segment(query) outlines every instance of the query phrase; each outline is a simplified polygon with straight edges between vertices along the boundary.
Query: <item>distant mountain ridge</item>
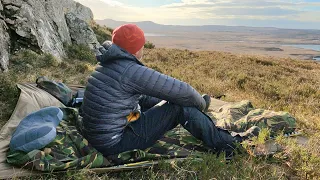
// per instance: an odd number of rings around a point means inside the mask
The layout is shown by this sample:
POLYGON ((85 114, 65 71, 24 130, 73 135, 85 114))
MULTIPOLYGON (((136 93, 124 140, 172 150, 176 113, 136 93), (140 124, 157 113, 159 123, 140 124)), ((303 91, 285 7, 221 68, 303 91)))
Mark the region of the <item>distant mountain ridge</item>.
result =
POLYGON ((108 27, 115 28, 121 25, 129 23, 133 23, 137 25, 142 28, 145 32, 200 32, 242 32, 271 33, 279 33, 283 34, 292 33, 302 32, 306 33, 310 32, 311 33, 319 33, 320 36, 320 30, 313 30, 291 29, 283 29, 271 27, 258 27, 236 26, 214 25, 191 26, 175 25, 164 25, 155 23, 151 21, 132 22, 118 21, 111 19, 105 19, 103 20, 95 20, 98 24, 102 25, 106 25, 108 27))
POLYGON ((151 21, 132 22, 120 21, 118 21, 110 19, 105 19, 103 20, 95 20, 98 24, 102 25, 106 25, 108 27, 115 28, 122 25, 126 24, 131 23, 138 25, 140 27, 145 31, 156 32, 161 28, 168 25, 163 25, 155 23, 151 21))

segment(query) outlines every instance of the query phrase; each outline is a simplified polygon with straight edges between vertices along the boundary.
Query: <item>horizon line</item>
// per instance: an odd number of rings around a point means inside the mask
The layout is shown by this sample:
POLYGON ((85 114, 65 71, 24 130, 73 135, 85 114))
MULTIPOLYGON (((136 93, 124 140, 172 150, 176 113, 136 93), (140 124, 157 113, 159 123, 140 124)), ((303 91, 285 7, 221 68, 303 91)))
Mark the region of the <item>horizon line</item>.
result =
POLYGON ((112 20, 113 21, 120 22, 131 23, 135 23, 150 22, 158 25, 169 26, 179 26, 183 27, 184 26, 191 27, 195 27, 212 26, 216 26, 233 27, 240 27, 257 28, 269 28, 285 30, 309 30, 320 31, 320 27, 319 29, 312 29, 294 28, 284 28, 280 27, 266 26, 255 26, 237 25, 230 25, 212 24, 195 25, 191 25, 171 24, 163 24, 157 23, 151 20, 139 21, 132 21, 115 20, 110 18, 107 18, 103 19, 94 19, 94 21, 112 20))

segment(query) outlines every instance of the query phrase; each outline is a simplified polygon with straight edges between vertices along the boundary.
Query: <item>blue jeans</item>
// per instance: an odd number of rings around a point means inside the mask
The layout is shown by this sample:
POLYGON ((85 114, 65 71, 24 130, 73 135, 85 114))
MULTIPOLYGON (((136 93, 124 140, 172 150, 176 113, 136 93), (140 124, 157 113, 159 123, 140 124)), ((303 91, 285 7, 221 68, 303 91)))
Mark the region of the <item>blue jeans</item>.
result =
POLYGON ((96 148, 105 156, 112 155, 135 149, 139 149, 143 150, 150 147, 155 144, 157 140, 161 139, 165 133, 174 128, 179 124, 180 124, 196 138, 202 140, 204 144, 216 151, 232 151, 235 147, 234 143, 235 139, 228 131, 218 128, 215 125, 209 117, 197 109, 192 107, 184 107, 168 103, 159 106, 155 106, 150 109, 143 112, 138 120, 129 124, 125 129, 121 141, 115 145, 109 148, 96 148))

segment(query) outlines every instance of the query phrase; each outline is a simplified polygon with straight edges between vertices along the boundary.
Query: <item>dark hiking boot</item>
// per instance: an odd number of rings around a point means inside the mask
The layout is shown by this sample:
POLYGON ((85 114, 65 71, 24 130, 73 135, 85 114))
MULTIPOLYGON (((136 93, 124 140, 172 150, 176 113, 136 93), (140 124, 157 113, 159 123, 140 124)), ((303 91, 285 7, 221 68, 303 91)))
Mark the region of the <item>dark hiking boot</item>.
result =
POLYGON ((232 147, 231 145, 229 149, 225 149, 225 158, 228 164, 233 158, 235 154, 241 154, 247 151, 245 151, 245 150, 240 143, 241 143, 246 140, 248 140, 259 135, 261 129, 259 127, 255 126, 253 126, 245 132, 241 133, 232 133, 233 139, 234 137, 234 143, 232 147))

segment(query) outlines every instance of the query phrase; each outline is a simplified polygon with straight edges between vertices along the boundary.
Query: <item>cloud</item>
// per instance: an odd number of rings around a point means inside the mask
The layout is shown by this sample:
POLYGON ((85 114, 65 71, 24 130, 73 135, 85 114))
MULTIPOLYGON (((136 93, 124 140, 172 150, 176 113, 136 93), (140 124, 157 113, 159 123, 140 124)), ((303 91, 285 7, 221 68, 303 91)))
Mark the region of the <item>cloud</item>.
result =
POLYGON ((212 18, 223 19, 240 19, 268 19, 272 20, 277 19, 282 19, 302 21, 311 21, 320 22, 320 18, 314 18, 320 15, 320 2, 308 2, 301 0, 292 0, 290 1, 284 0, 222 0, 183 0, 179 3, 174 3, 162 6, 162 8, 177 9, 182 9, 187 12, 191 11, 199 16, 202 16, 201 19, 208 19, 212 18), (314 11, 310 13, 310 9, 313 9, 314 11))
POLYGON ((241 17, 246 18, 250 17, 251 20, 252 18, 261 19, 263 16, 265 19, 272 18, 288 18, 289 14, 291 16, 295 16, 296 14, 301 13, 301 11, 292 9, 287 9, 276 7, 269 7, 265 8, 257 7, 249 7, 245 8, 237 7, 215 7, 211 8, 205 8, 199 9, 198 13, 202 14, 206 17, 210 16, 213 17, 218 17, 222 18, 227 17, 241 17))
POLYGON ((102 2, 108 5, 113 7, 116 6, 124 6, 124 4, 118 1, 110 0, 101 0, 102 2))
POLYGON ((307 22, 320 23, 320 19, 317 17, 320 17, 320 12, 319 11, 315 12, 304 12, 299 14, 295 17, 292 19, 303 22, 307 22))
POLYGON ((285 7, 306 6, 315 6, 315 5, 320 7, 320 2, 307 2, 300 0, 293 0, 289 1, 285 0, 182 0, 182 2, 178 3, 174 3, 162 6, 164 7, 171 8, 181 8, 196 7, 198 8, 211 6, 222 7, 274 7, 285 7))
POLYGON ((181 0, 181 2, 176 3, 172 3, 168 0, 168 4, 156 7, 146 7, 125 4, 123 0, 76 0, 92 9, 96 19, 104 19, 108 18, 117 20, 130 21, 145 21, 150 20, 158 23, 167 24, 199 25, 199 23, 204 24, 225 24, 227 25, 236 21, 243 22, 258 22, 262 20, 267 22, 267 20, 274 21, 281 20, 281 22, 290 21, 290 24, 302 22, 309 23, 320 22, 320 14, 320 2, 307 2, 307 0, 226 0, 181 0))
POLYGON ((114 1, 104 0, 75 0, 91 8, 93 12, 96 19, 104 19, 108 18, 117 20, 132 21, 143 21, 150 20, 155 21, 160 23, 164 23, 168 20, 173 19, 189 19, 193 11, 189 9, 186 13, 182 9, 176 8, 178 9, 173 9, 158 7, 151 7, 147 8, 131 6, 126 5, 118 1, 112 0, 114 1))

